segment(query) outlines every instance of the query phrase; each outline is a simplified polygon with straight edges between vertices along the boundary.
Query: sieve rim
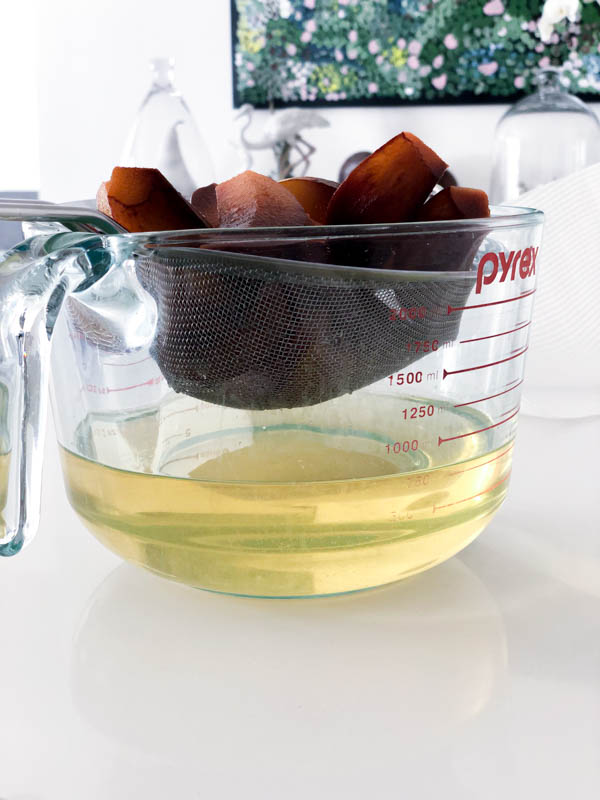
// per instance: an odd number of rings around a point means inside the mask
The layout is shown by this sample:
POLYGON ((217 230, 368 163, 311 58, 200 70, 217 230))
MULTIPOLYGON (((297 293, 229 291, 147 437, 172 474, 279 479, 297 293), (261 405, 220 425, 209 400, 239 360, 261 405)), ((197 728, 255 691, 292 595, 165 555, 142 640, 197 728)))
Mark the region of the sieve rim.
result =
POLYGON ((468 270, 395 269, 327 263, 275 256, 241 253, 218 249, 224 245, 239 246, 277 240, 292 244, 322 240, 351 242, 355 239, 376 241, 379 236, 401 238, 405 235, 412 237, 466 233, 493 235, 495 231, 523 228, 534 228, 543 223, 544 213, 535 209, 512 206, 492 206, 492 217, 479 219, 358 225, 276 227, 223 229, 219 228, 111 235, 107 238, 122 245, 127 242, 137 257, 157 257, 165 264, 179 265, 186 262, 188 266, 199 269, 250 266, 271 272, 304 274, 331 278, 336 276, 343 279, 385 283, 442 281, 451 282, 472 276, 475 266, 468 270), (198 245, 202 246, 202 263, 195 266, 192 262, 199 257, 198 245), (187 239, 190 246, 184 247, 187 239))
POLYGON ((411 270, 330 264, 281 258, 272 256, 259 256, 241 253, 226 253, 218 250, 202 249, 203 262, 196 264, 191 263, 192 258, 198 260, 198 249, 177 247, 171 250, 167 248, 153 249, 146 252, 136 252, 137 256, 158 258, 164 266, 186 266, 191 269, 214 271, 214 269, 221 269, 246 267, 246 274, 250 274, 253 267, 255 271, 281 273, 286 276, 308 274, 314 277, 323 277, 330 280, 335 277, 350 280, 354 278, 361 283, 374 282, 379 286, 408 282, 451 282, 473 278, 475 269, 460 271, 415 269, 411 270))

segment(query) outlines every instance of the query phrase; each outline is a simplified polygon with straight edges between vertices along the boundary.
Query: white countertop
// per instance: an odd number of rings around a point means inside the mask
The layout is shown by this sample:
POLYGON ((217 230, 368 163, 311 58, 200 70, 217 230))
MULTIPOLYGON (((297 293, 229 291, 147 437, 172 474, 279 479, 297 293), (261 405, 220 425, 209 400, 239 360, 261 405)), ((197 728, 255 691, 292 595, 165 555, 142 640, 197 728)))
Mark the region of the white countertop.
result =
POLYGON ((384 589, 337 598, 306 600, 249 600, 211 594, 176 585, 120 562, 87 533, 66 502, 54 443, 47 448, 43 521, 37 540, 17 558, 0 560, 0 796, 4 800, 186 800, 190 798, 388 798, 463 800, 597 798, 600 794, 600 423, 598 418, 576 421, 520 420, 512 481, 507 501, 486 532, 461 555, 433 570, 384 589))

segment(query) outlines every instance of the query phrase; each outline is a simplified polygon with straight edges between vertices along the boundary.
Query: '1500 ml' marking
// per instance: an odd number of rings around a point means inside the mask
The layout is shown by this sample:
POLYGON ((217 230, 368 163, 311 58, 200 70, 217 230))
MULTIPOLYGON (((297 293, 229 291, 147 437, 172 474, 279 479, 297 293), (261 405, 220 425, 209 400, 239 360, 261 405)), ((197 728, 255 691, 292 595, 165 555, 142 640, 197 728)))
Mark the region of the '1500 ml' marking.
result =
POLYGON ((528 247, 518 251, 510 251, 507 256, 504 252, 499 253, 489 252, 482 257, 478 266, 476 285, 476 294, 480 293, 483 286, 493 283, 497 279, 500 269, 500 277, 499 282, 503 282, 508 279, 512 281, 516 278, 518 269, 518 275, 523 279, 535 275, 535 266, 539 247, 528 247), (490 263, 492 267, 491 273, 484 274, 485 267, 490 263))

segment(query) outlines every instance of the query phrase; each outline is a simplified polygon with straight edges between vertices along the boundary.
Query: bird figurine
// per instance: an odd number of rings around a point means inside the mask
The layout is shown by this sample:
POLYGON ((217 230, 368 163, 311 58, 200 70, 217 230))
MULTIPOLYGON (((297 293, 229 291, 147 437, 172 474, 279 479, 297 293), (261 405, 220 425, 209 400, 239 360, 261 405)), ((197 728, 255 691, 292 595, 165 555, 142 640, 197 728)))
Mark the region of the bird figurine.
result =
POLYGON ((263 128, 261 136, 249 140, 246 133, 252 122, 253 106, 249 104, 243 104, 235 119, 247 119, 240 133, 240 146, 244 153, 247 169, 251 168, 253 162, 252 151, 256 150, 273 149, 278 163, 278 176, 280 180, 293 175, 295 169, 302 165, 303 170, 302 174, 306 174, 310 163, 310 158, 317 149, 304 138, 300 132, 308 128, 329 127, 329 121, 315 111, 299 108, 289 108, 272 112, 263 128), (290 158, 295 153, 298 159, 292 163, 290 158))

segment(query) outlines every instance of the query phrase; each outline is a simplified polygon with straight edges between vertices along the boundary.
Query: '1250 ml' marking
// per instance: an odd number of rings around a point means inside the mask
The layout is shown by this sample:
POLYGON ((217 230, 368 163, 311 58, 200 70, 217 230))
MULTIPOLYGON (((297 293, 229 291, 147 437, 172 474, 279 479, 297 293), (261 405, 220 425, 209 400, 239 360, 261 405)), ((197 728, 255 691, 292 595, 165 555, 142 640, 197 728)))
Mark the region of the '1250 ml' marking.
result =
POLYGON ((500 276, 499 283, 508 280, 514 281, 517 275, 517 266, 519 275, 522 279, 535 275, 535 266, 539 248, 528 247, 518 251, 510 251, 507 256, 504 252, 499 253, 489 252, 482 257, 478 266, 476 285, 476 294, 480 293, 483 286, 493 283, 497 279, 500 269, 500 276), (492 267, 490 274, 484 274, 484 269, 490 263, 492 267))

